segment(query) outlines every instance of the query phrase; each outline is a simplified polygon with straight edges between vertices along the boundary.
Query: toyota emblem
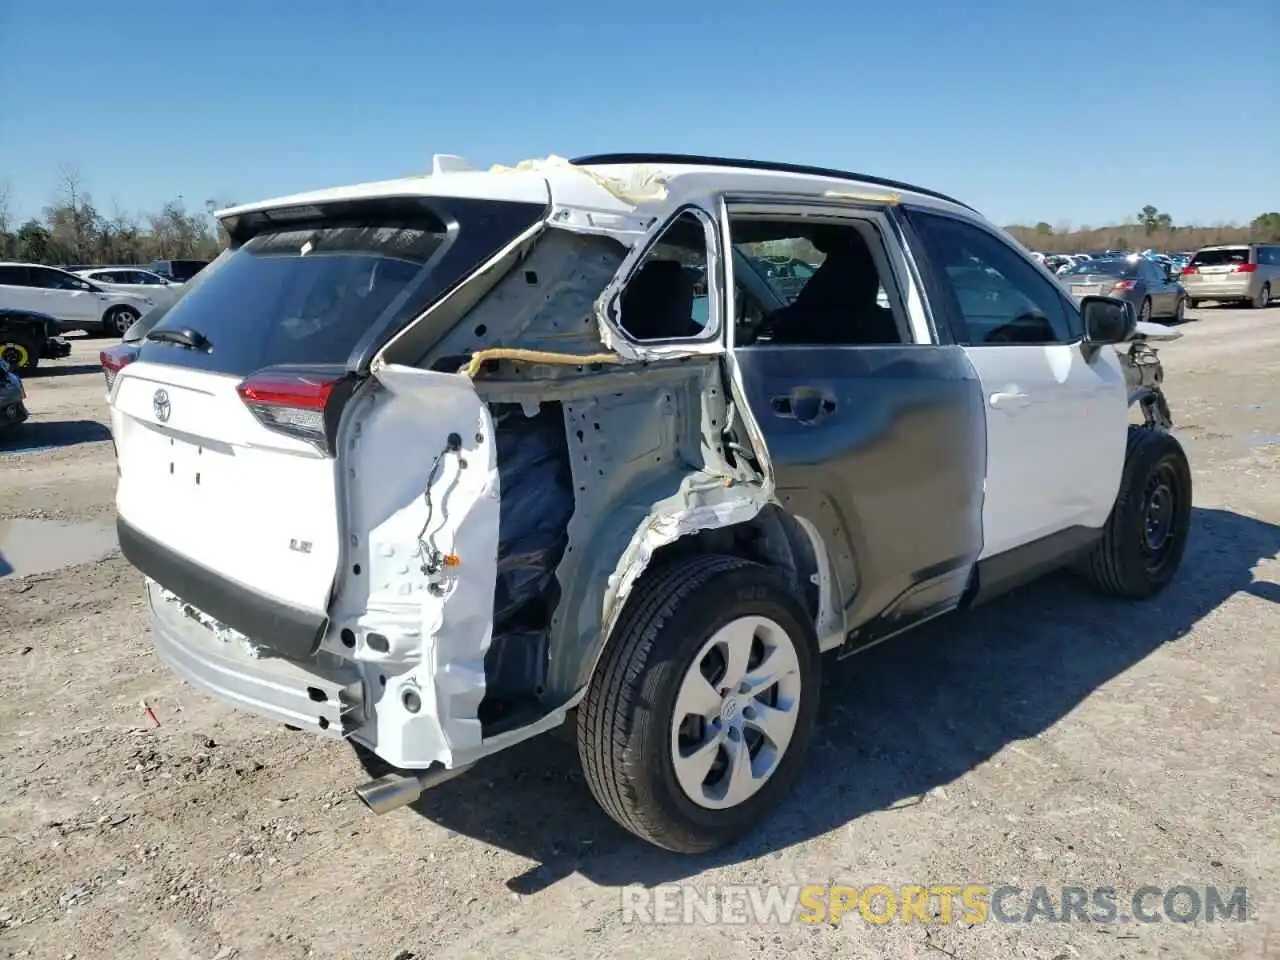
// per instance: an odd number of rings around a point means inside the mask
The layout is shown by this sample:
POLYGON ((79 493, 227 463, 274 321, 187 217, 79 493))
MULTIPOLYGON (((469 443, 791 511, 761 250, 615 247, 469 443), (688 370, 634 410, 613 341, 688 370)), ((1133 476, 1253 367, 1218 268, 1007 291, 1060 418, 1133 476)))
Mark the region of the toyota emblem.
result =
POLYGON ((153 399, 153 407, 156 418, 161 422, 167 422, 171 413, 171 404, 169 396, 165 389, 158 389, 155 393, 153 399))

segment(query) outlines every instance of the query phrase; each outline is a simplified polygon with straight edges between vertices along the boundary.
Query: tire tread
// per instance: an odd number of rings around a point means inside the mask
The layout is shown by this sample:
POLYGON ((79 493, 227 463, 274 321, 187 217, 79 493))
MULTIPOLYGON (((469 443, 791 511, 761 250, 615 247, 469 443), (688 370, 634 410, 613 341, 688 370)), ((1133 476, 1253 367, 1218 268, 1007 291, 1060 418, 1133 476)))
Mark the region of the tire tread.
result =
MULTIPOLYGON (((1128 432, 1123 472, 1115 503, 1103 529, 1103 536, 1082 562, 1082 571, 1088 580, 1101 591, 1115 597, 1137 599, 1150 595, 1156 591, 1135 583, 1121 539, 1125 532, 1122 528, 1122 521, 1134 496, 1141 495, 1141 491, 1135 492, 1135 484, 1138 478, 1134 465, 1143 455, 1143 446, 1172 443, 1181 451, 1173 437, 1163 429, 1145 426, 1131 425, 1128 432)), ((1185 495, 1190 496, 1191 490, 1189 481, 1185 495)))
POLYGON ((686 849, 695 838, 674 835, 669 825, 645 815, 649 809, 635 790, 635 783, 624 775, 628 765, 628 729, 635 714, 646 666, 664 625, 680 605, 716 575, 754 565, 749 561, 730 556, 696 555, 671 562, 643 575, 635 585, 578 713, 580 759, 591 791, 606 813, 626 829, 662 847, 686 849))

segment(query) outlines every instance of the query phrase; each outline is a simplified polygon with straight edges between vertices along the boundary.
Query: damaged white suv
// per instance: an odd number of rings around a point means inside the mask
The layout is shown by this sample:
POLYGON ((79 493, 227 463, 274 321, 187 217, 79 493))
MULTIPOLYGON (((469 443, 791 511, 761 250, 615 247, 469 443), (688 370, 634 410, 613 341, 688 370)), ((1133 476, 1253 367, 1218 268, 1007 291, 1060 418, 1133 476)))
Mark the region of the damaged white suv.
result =
POLYGON ((1170 583, 1184 552, 1192 499, 1189 465, 1170 427, 1152 336, 1122 301, 1092 297, 1077 304, 1029 254, 963 204, 923 188, 839 171, 713 158, 616 154, 474 171, 458 158, 438 158, 433 175, 319 191, 220 212, 233 246, 138 340, 104 352, 119 470, 118 535, 125 556, 146 575, 158 652, 183 678, 233 705, 318 734, 348 738, 396 769, 359 790, 373 810, 392 809, 482 757, 575 719, 581 758, 595 798, 625 828, 672 851, 706 851, 742 833, 796 780, 816 720, 821 652, 854 653, 937 615, 980 602, 1044 571, 1072 564, 1112 595, 1146 598, 1170 583), (798 289, 773 287, 767 263, 783 256, 817 266, 798 289))

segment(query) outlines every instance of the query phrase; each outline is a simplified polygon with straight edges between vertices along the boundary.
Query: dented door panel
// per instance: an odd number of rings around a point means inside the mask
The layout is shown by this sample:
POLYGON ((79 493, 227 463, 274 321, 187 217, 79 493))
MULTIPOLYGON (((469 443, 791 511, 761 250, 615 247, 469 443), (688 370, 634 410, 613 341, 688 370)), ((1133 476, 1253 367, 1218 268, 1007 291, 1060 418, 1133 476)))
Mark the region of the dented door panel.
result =
POLYGON ((765 437, 779 501, 791 512, 812 522, 823 536, 854 640, 870 642, 958 603, 982 545, 981 517, 985 463, 984 413, 978 381, 961 349, 947 346, 907 345, 867 347, 748 347, 736 351, 750 407, 765 437))

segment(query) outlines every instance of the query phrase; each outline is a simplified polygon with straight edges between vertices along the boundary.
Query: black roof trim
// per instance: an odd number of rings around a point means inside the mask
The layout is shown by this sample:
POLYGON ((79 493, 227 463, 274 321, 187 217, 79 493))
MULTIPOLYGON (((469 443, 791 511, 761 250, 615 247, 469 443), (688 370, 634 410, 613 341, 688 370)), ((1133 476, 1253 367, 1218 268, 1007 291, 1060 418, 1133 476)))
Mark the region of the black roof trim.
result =
POLYGON ((974 208, 946 194, 904 182, 870 175, 814 166, 768 161, 693 155, 657 153, 613 153, 589 155, 575 158, 569 162, 576 166, 622 164, 679 164, 701 166, 718 166, 752 170, 781 172, 862 182, 893 189, 915 192, 961 206, 976 213, 974 208))

